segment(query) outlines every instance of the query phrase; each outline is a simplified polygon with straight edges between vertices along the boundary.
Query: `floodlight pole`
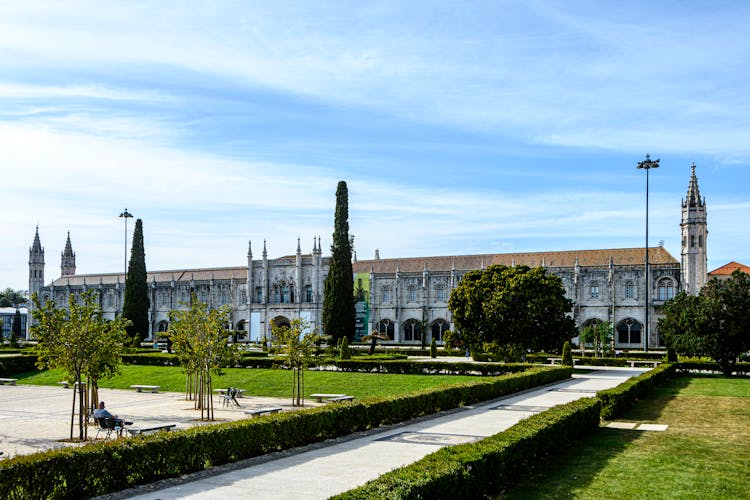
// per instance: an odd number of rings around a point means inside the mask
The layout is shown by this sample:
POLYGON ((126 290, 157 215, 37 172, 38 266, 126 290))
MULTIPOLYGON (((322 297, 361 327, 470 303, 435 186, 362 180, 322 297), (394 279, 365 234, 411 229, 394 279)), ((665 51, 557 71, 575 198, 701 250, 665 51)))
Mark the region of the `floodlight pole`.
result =
POLYGON ((649 171, 650 169, 659 167, 659 159, 651 160, 649 154, 647 154, 645 160, 637 163, 637 169, 646 169, 646 227, 645 256, 645 315, 644 338, 643 342, 644 346, 644 352, 648 352, 648 341, 650 328, 649 317, 650 308, 649 297, 650 282, 649 281, 649 171))
POLYGON ((128 212, 127 207, 119 216, 119 218, 123 218, 125 223, 124 249, 124 266, 123 289, 126 280, 127 274, 127 222, 128 218, 132 218, 134 216, 128 212))

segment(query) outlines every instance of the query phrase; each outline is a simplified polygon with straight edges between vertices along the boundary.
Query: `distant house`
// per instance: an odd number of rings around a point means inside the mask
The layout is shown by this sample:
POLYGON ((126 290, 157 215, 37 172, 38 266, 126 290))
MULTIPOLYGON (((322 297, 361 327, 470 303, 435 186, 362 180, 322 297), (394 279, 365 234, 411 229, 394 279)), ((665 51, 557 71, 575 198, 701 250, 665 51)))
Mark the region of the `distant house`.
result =
POLYGON ((739 270, 744 273, 750 274, 750 266, 745 265, 734 261, 732 261, 708 273, 708 278, 710 279, 715 278, 719 280, 725 280, 729 278, 734 271, 739 270))

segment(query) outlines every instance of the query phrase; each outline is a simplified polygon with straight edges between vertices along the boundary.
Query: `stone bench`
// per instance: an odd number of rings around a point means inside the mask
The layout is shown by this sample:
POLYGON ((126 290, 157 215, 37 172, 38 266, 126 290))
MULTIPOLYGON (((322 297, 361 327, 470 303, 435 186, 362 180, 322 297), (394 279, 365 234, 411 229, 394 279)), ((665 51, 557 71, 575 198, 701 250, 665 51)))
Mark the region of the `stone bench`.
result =
POLYGON ((146 427, 133 428, 131 427, 126 427, 126 429, 131 436, 138 435, 151 432, 162 431, 168 432, 172 429, 176 427, 177 424, 164 424, 162 425, 157 425, 146 427))
POLYGON ((660 361, 642 360, 629 360, 629 363, 631 367, 636 367, 636 363, 638 365, 642 365, 651 366, 655 368, 656 367, 660 364, 660 361))
POLYGON ((244 411, 244 413, 250 415, 252 419, 256 416, 259 416, 265 413, 272 414, 277 413, 282 411, 282 407, 267 407, 263 408, 260 408, 249 410, 244 411))
POLYGON ((134 388, 139 392, 143 392, 144 388, 149 390, 153 393, 157 393, 160 386, 154 385, 131 385, 130 388, 134 388))
POLYGON ((320 394, 311 394, 310 397, 315 398, 319 403, 324 401, 322 400, 324 399, 328 399, 346 396, 345 394, 328 394, 322 393, 320 394))
POLYGON ((335 402, 350 401, 354 400, 354 396, 344 395, 326 399, 327 402, 335 402))
POLYGON ((18 379, 12 378, 0 378, 0 385, 1 385, 7 384, 15 386, 18 379))

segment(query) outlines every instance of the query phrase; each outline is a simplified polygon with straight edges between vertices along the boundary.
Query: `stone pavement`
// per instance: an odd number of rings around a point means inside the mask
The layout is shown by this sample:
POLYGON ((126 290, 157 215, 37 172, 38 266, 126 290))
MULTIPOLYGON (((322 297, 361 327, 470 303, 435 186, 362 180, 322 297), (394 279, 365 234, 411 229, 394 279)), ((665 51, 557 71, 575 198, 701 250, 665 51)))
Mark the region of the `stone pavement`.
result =
MULTIPOLYGON (((60 387, 21 385, 0 385, 0 449, 3 453, 3 458, 66 446, 79 446, 62 441, 70 436, 70 415, 73 402, 73 390, 60 387)), ((99 391, 99 398, 105 402, 107 409, 112 413, 133 422, 133 427, 144 427, 160 424, 177 424, 177 429, 208 424, 199 420, 200 413, 193 408, 193 401, 186 401, 183 393, 139 393, 134 390, 103 389, 99 391)), ((218 394, 214 399, 216 420, 220 422, 248 418, 244 410, 278 405, 285 410, 292 410, 291 398, 239 398, 242 408, 223 408, 218 394)), ((90 439, 96 435, 97 427, 93 425, 87 427, 90 439)), ((77 418, 74 429, 74 437, 78 436, 77 418)), ((318 406, 313 402, 307 401, 307 406, 318 406)))
POLYGON ((275 499, 324 499, 362 484, 392 469, 411 463, 444 446, 475 441, 506 429, 526 417, 558 404, 566 403, 582 397, 593 397, 596 391, 616 386, 630 377, 639 375, 648 369, 588 367, 595 371, 584 374, 575 374, 572 379, 485 403, 462 408, 405 424, 376 430, 350 437, 248 460, 237 464, 230 464, 180 478, 162 481, 107 496, 111 499, 130 498, 146 500, 187 499, 216 499, 226 500, 252 498, 275 499))

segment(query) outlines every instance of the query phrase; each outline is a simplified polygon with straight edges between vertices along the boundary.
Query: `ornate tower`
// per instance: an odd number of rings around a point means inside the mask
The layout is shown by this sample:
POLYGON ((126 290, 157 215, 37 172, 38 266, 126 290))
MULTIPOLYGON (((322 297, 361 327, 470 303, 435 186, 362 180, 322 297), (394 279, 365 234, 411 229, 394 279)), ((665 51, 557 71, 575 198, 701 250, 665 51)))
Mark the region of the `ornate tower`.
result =
POLYGON ((44 250, 41 245, 37 225, 33 244, 29 251, 29 296, 40 291, 44 284, 44 268, 45 264, 44 259, 44 250))
POLYGON ((67 239, 66 243, 65 248, 61 255, 61 276, 74 276, 76 268, 75 259, 75 254, 72 249, 69 231, 68 232, 67 239))
POLYGON ((695 163, 691 165, 692 172, 686 198, 682 200, 682 208, 681 231, 682 236, 681 259, 682 289, 692 295, 696 295, 705 284, 707 280, 707 216, 705 199, 700 196, 697 177, 695 173, 695 163))

